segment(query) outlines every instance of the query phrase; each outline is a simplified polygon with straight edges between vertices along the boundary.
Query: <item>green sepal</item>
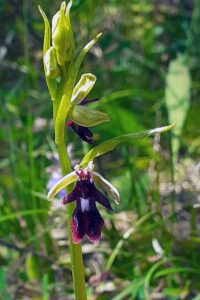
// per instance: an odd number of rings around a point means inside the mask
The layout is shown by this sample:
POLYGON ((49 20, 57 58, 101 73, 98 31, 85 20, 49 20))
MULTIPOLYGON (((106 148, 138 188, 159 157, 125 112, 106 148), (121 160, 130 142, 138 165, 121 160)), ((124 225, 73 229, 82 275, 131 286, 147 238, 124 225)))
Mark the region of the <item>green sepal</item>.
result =
POLYGON ((120 203, 120 196, 118 190, 108 181, 100 174, 96 172, 92 171, 92 179, 94 180, 95 184, 99 185, 101 189, 105 190, 107 194, 111 196, 114 200, 117 205, 120 203))
POLYGON ((72 98, 71 102, 73 106, 74 105, 78 104, 84 99, 85 99, 90 92, 94 85, 96 81, 96 76, 90 73, 86 73, 88 74, 83 74, 73 90, 72 98))
POLYGON ((112 150, 120 144, 123 143, 131 142, 135 139, 141 139, 147 136, 154 135, 152 134, 161 133, 170 130, 176 125, 174 124, 166 126, 148 130, 141 132, 129 134, 122 135, 106 141, 97 146, 92 149, 85 155, 80 164, 80 167, 84 167, 88 165, 89 162, 94 160, 95 158, 104 154, 112 150))
POLYGON ((81 105, 74 105, 76 106, 72 107, 69 113, 69 118, 77 124, 85 127, 89 127, 97 125, 110 120, 109 116, 105 113, 95 110, 93 110, 81 105))
POLYGON ((55 184, 53 186, 49 191, 47 197, 48 200, 52 200, 54 197, 58 192, 66 187, 76 181, 78 177, 75 171, 74 171, 70 173, 65 176, 61 179, 55 184))

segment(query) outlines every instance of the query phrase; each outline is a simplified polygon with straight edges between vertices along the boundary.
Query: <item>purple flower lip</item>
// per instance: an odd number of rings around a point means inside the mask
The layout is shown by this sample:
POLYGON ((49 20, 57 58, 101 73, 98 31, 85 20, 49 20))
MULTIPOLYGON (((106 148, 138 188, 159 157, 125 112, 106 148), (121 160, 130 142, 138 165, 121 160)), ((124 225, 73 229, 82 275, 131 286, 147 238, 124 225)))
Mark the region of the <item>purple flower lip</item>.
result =
POLYGON ((115 187, 101 175, 93 170, 94 166, 91 160, 84 169, 80 165, 76 165, 73 171, 67 174, 55 184, 49 191, 47 195, 47 199, 50 200, 54 198, 62 189, 68 186, 73 183, 75 183, 74 189, 63 198, 62 204, 67 204, 76 201, 76 207, 73 213, 71 221, 72 241, 76 244, 81 242, 82 238, 86 235, 92 243, 98 243, 100 239, 102 229, 104 222, 97 208, 96 203, 97 201, 99 203, 107 209, 112 211, 112 208, 107 198, 101 191, 96 188, 95 183, 103 190, 111 197, 112 197, 118 205, 120 201, 120 197, 119 193, 115 187))
POLYGON ((73 243, 77 244, 81 242, 82 238, 86 235, 92 243, 99 243, 100 238, 102 229, 104 222, 96 206, 96 202, 100 203, 103 206, 109 210, 113 210, 106 196, 99 191, 95 186, 92 178, 92 174, 90 171, 83 169, 85 170, 78 170, 76 173, 78 177, 76 184, 73 190, 67 195, 63 199, 62 203, 65 204, 71 203, 72 201, 76 201, 76 207, 72 216, 71 222, 71 226, 73 243))
MULTIPOLYGON (((82 126, 77 124, 70 120, 68 122, 67 120, 66 126, 71 128, 79 137, 82 140, 90 144, 93 142, 93 134, 91 130, 87 127, 82 126)), ((86 105, 93 102, 99 101, 99 98, 93 98, 89 99, 85 98, 79 105, 86 105)))

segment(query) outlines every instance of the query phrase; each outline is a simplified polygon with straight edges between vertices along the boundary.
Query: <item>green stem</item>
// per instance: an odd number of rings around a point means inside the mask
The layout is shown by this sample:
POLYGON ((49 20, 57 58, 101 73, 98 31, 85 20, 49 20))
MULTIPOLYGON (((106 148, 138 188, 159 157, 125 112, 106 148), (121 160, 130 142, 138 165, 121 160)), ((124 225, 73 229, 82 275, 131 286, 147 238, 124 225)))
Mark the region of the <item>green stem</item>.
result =
MULTIPOLYGON (((69 112, 70 107, 70 103, 74 85, 78 71, 81 61, 83 54, 76 65, 74 62, 74 57, 71 61, 66 67, 69 70, 62 69, 62 80, 61 84, 56 92, 56 96, 54 101, 52 101, 53 105, 53 116, 55 135, 55 140, 56 144, 63 176, 71 172, 71 166, 66 147, 65 134, 65 124, 67 116, 69 112)), ((85 282, 84 267, 83 263, 82 254, 81 244, 73 244, 72 237, 70 222, 75 206, 74 202, 66 205, 67 215, 67 221, 69 237, 70 249, 70 253, 72 269, 73 283, 74 284, 75 300, 87 300, 85 282)), ((71 191, 71 186, 65 189, 67 193, 71 191)))
MULTIPOLYGON (((68 204, 66 208, 67 210, 67 222, 69 237, 70 249, 70 253, 72 269, 72 274, 74 287, 75 297, 76 300, 87 300, 86 290, 85 283, 85 278, 83 262, 81 244, 73 244, 72 237, 70 222, 75 206, 74 202, 68 204)), ((56 143, 61 167, 63 176, 71 172, 71 166, 67 150, 65 139, 65 117, 67 113, 65 111, 65 116, 60 118, 58 112, 60 108, 60 102, 58 98, 57 100, 53 102, 53 115, 55 131, 55 139, 56 143), (57 126, 58 122, 60 124, 57 126)), ((70 101, 71 98, 72 88, 70 89, 68 84, 67 94, 63 96, 66 98, 66 102, 70 101)), ((68 193, 71 189, 67 187, 66 192, 68 193)))
MULTIPOLYGON (((70 222, 75 206, 74 202, 69 204, 68 204, 66 208, 67 210, 67 221, 69 237, 70 247, 70 251, 72 270, 73 281, 75 294, 75 299, 78 300, 87 300, 86 290, 85 283, 84 267, 83 264, 81 244, 73 244, 72 240, 72 236, 70 222)), ((62 174, 65 175, 71 172, 71 167, 68 155, 66 148, 65 138, 64 137, 65 127, 65 123, 64 123, 60 131, 59 137, 59 143, 57 143, 57 148, 59 156, 60 163, 62 171, 62 174)), ((54 125, 55 121, 58 107, 57 108, 56 101, 53 105, 54 125)), ((65 192, 69 192, 69 188, 65 190, 67 191, 65 192)))

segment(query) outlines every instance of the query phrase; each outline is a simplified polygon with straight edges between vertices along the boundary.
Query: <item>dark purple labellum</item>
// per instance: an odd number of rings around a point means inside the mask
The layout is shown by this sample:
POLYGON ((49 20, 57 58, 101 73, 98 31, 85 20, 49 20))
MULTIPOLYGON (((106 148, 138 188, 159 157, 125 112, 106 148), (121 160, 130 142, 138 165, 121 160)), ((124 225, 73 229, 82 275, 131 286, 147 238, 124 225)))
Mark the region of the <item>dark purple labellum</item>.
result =
POLYGON ((79 177, 73 190, 69 194, 65 196, 63 200, 63 204, 66 204, 76 200, 76 207, 73 214, 71 221, 72 239, 75 244, 79 243, 86 234, 88 238, 92 243, 98 243, 101 235, 101 232, 104 222, 96 206, 96 202, 98 202, 109 210, 113 210, 108 200, 95 186, 92 179, 92 175, 89 171, 81 170, 76 172, 79 177))
POLYGON ((71 226, 73 242, 74 244, 80 243, 85 234, 86 234, 91 243, 98 243, 101 236, 101 232, 104 222, 98 210, 94 210, 86 211, 82 212, 76 208, 73 214, 73 216, 71 220, 71 226))

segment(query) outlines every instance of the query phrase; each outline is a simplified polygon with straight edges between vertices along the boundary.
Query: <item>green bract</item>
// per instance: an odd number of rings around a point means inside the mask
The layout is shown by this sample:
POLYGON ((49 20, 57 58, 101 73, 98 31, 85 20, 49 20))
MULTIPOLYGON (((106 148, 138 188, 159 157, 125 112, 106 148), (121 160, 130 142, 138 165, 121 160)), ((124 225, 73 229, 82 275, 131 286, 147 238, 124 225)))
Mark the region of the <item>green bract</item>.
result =
POLYGON ((131 142, 135 139, 141 139, 147 136, 149 136, 157 133, 161 133, 172 129, 175 125, 176 124, 172 124, 172 125, 165 126, 136 133, 127 134, 119 136, 109 140, 105 141, 92 149, 85 155, 81 162, 80 167, 88 166, 86 165, 97 157, 98 157, 112 150, 120 144, 123 143, 131 142))

